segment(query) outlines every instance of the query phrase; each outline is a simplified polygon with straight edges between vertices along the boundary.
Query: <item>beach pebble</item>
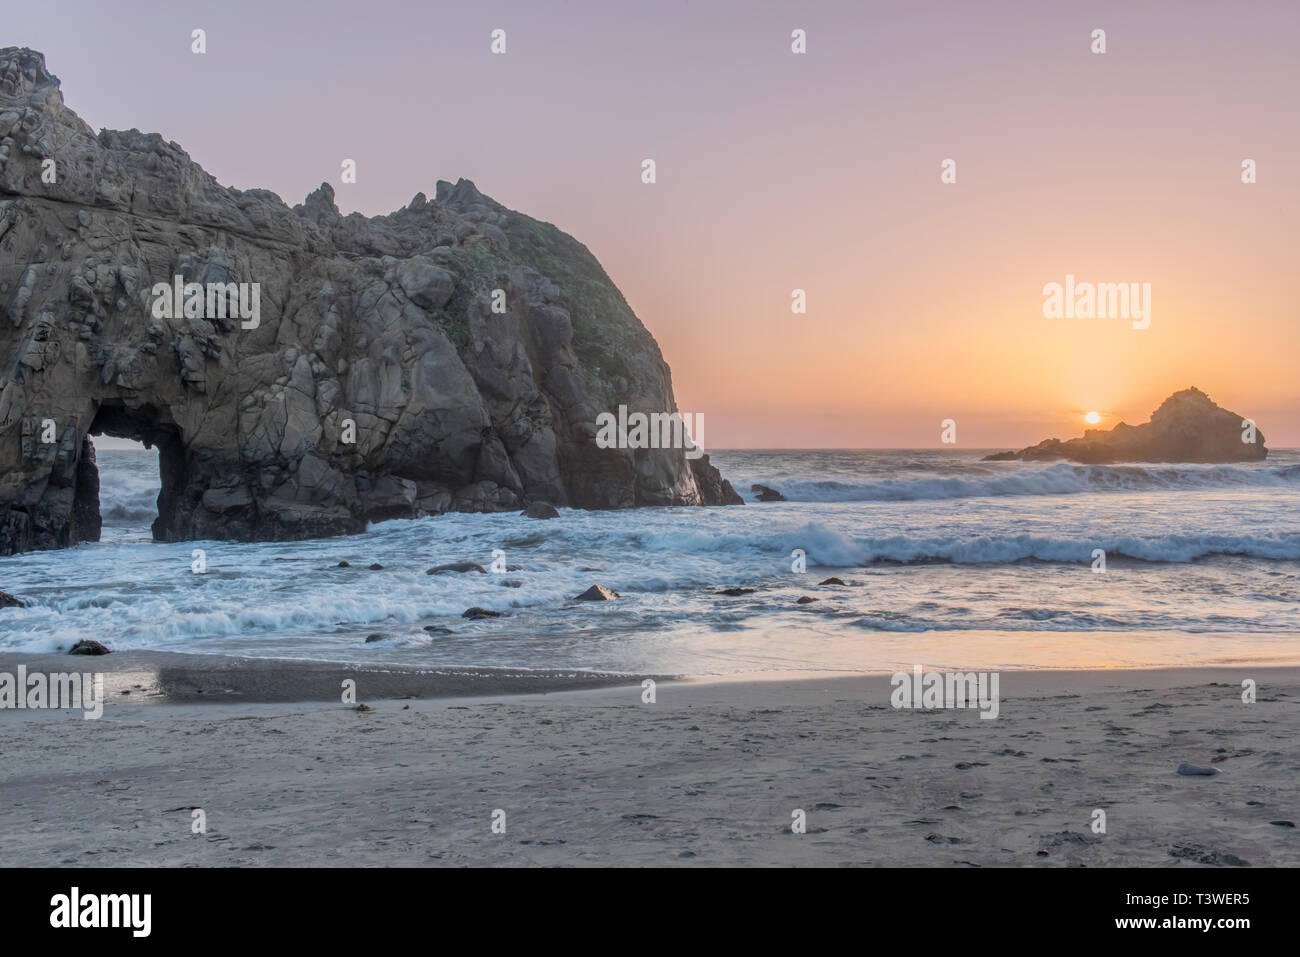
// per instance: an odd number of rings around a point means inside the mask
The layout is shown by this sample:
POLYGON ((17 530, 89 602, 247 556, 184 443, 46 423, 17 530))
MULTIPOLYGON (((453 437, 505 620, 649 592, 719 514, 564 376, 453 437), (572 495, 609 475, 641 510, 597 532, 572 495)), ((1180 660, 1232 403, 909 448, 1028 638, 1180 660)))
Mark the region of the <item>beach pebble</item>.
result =
POLYGON ((502 616, 500 612, 489 610, 476 606, 468 609, 462 613, 462 617, 474 620, 499 617, 502 616))
POLYGON ((594 585, 573 599, 577 601, 606 601, 613 600, 619 597, 618 593, 612 590, 599 585, 594 585))
POLYGON ((1190 776, 1213 776, 1220 772, 1216 769, 1211 769, 1203 768, 1186 763, 1181 763, 1176 770, 1179 775, 1190 776))
POLYGON ((72 646, 68 653, 71 655, 104 655, 110 653, 110 649, 98 641, 83 639, 72 646))
POLYGON ((487 570, 481 565, 471 562, 454 562, 433 567, 427 570, 426 574, 432 575, 447 572, 457 572, 462 573, 474 571, 479 573, 486 574, 487 570))
POLYGON ((1206 848, 1200 845, 1190 843, 1177 845, 1169 848, 1169 854, 1176 858, 1186 859, 1210 866, 1222 867, 1222 866, 1245 867, 1251 866, 1249 862, 1233 854, 1206 848))

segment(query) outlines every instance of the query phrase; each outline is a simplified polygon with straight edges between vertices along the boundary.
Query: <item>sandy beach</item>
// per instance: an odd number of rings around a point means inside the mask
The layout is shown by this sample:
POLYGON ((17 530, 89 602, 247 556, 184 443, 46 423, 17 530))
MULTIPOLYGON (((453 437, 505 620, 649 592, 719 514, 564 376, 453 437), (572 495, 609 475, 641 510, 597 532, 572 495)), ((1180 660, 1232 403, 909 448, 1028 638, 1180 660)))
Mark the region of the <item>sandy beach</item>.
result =
POLYGON ((0 855, 16 866, 676 865, 917 866, 1296 866, 1300 861, 1295 773, 1300 767, 1300 668, 1207 668, 1142 671, 1003 672, 999 717, 984 721, 977 710, 912 710, 891 708, 888 675, 812 675, 656 682, 654 703, 644 703, 641 677, 347 669, 342 666, 135 653, 99 658, 0 656, 0 670, 104 670, 109 702, 101 720, 84 720, 79 711, 0 710, 0 855), (334 690, 346 672, 357 679, 360 710, 340 704, 334 690), (1242 678, 1258 683, 1256 703, 1242 703, 1242 678), (1212 776, 1180 776, 1182 762, 1220 772, 1212 776), (206 834, 190 831, 196 807, 206 817, 206 834), (806 833, 791 832, 797 809, 806 816, 806 833), (492 830, 495 811, 504 811, 505 834, 492 830), (1097 810, 1105 811, 1105 833, 1092 830, 1097 810))

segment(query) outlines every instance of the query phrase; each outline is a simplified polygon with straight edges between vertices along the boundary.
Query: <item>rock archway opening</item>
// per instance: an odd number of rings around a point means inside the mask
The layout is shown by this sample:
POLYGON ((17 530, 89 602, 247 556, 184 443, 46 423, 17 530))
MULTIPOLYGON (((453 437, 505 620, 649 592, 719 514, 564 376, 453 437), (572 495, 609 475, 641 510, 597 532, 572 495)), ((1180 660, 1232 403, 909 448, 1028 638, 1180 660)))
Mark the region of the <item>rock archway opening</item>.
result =
POLYGON ((102 438, 78 473, 75 507, 80 515, 91 516, 106 525, 130 525, 152 521, 150 527, 155 541, 173 540, 168 530, 185 484, 185 457, 179 429, 166 413, 150 405, 128 407, 124 403, 108 401, 100 406, 88 431, 90 437, 102 438), (156 498, 150 507, 149 500, 156 488, 156 498), (147 452, 156 448, 156 458, 147 452))

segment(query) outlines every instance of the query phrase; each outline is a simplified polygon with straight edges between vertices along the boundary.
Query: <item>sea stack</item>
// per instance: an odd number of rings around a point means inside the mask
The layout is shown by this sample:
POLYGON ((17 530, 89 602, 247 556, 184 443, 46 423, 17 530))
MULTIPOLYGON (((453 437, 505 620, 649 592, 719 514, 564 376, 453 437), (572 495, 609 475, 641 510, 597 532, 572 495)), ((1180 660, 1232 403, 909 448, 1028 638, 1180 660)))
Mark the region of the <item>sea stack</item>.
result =
POLYGON ((1226 463, 1261 461, 1268 456, 1264 435, 1246 417, 1218 406, 1203 392, 1193 387, 1171 394, 1152 415, 1149 422, 1136 426, 1120 423, 1110 430, 1087 429, 1083 437, 1065 441, 1053 438, 1016 452, 1004 452, 984 457, 986 461, 1046 461, 1063 459, 1089 464, 1148 462, 1226 463))
POLYGON ((599 448, 594 440, 597 415, 624 406, 649 413, 677 411, 669 370, 655 341, 586 247, 554 226, 507 209, 464 180, 437 183, 434 200, 419 193, 407 207, 385 216, 341 215, 327 182, 292 209, 271 191, 223 188, 175 143, 137 130, 95 132, 64 104, 59 82, 37 51, 9 47, 0 58, 0 555, 99 539, 98 479, 89 436, 109 433, 159 447, 162 484, 155 539, 284 540, 356 532, 373 520, 461 511, 518 511, 535 502, 578 508, 738 504, 742 500, 705 457, 687 458, 684 448, 599 448))

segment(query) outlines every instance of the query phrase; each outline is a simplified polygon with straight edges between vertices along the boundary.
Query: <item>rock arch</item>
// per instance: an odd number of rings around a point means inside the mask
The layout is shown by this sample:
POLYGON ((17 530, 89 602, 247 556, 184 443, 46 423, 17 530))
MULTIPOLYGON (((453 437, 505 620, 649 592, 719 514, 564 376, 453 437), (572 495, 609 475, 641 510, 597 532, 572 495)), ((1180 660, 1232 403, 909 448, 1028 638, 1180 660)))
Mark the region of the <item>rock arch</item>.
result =
POLYGON ((602 449, 594 443, 596 417, 621 405, 647 412, 676 411, 669 370, 655 342, 587 249, 555 227, 504 208, 463 179, 384 217, 341 216, 327 183, 291 210, 272 192, 223 188, 175 144, 134 130, 93 132, 64 104, 58 82, 34 50, 0 48, 0 553, 72 545, 98 536, 93 453, 86 434, 125 435, 159 445, 163 485, 154 535, 163 539, 275 540, 357 532, 371 520, 446 512, 518 509, 537 501, 584 508, 741 503, 707 458, 688 459, 683 449, 602 449), (233 285, 258 292, 255 318, 227 307, 233 285), (202 292, 198 309, 175 302, 169 291, 192 283, 202 292), (57 181, 42 181, 45 159, 55 160, 57 181), (42 442, 49 419, 57 424, 57 442, 42 442))
MULTIPOLYGON (((147 448, 157 448, 161 488, 157 502, 158 514, 152 525, 153 537, 159 541, 172 541, 186 538, 171 531, 175 527, 185 527, 178 519, 183 500, 182 492, 189 486, 184 439, 179 428, 165 409, 160 410, 146 403, 133 409, 120 400, 107 400, 98 407, 88 428, 88 436, 109 436, 137 441, 147 448)), ((83 514, 99 513, 98 476, 90 476, 90 470, 95 468, 93 445, 88 451, 83 445, 83 454, 88 454, 88 461, 80 467, 85 473, 85 480, 79 476, 74 502, 83 514)))

